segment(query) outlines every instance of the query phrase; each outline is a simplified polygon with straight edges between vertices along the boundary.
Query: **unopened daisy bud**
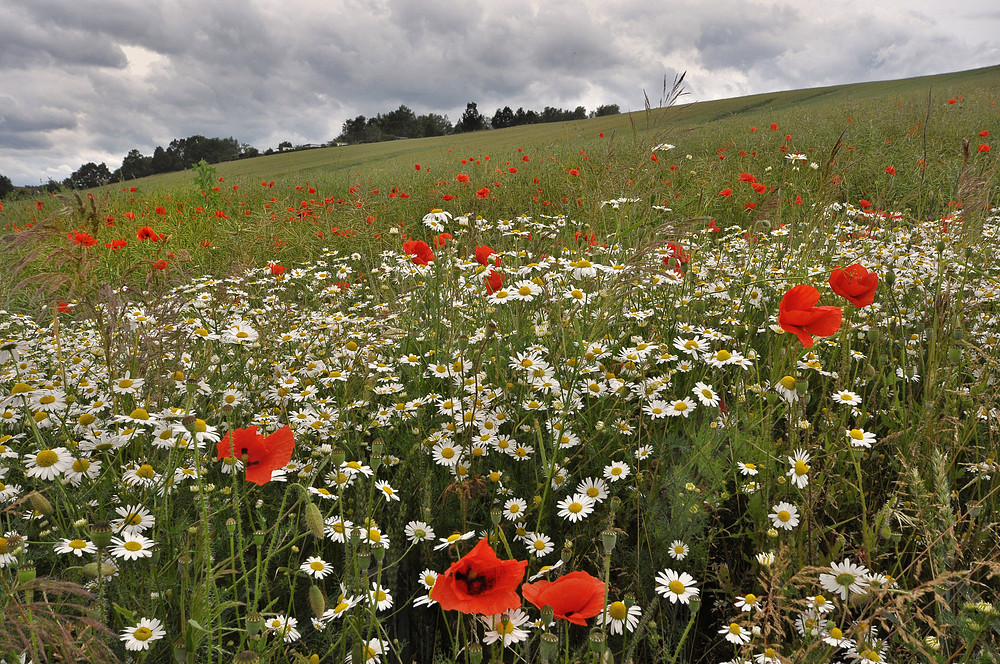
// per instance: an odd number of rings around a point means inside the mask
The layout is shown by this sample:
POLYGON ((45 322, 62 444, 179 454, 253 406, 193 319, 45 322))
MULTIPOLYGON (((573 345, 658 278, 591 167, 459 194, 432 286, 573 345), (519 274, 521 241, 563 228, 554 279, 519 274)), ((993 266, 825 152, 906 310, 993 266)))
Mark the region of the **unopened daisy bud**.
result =
POLYGON ((188 654, 186 648, 186 640, 183 636, 179 636, 174 642, 172 648, 173 659, 176 664, 186 664, 188 661, 188 654))
POLYGON ((777 530, 776 529, 772 527, 767 530, 767 535, 768 537, 773 539, 777 538, 779 534, 777 530))
POLYGON ((606 530, 601 533, 602 542, 606 555, 611 555, 615 547, 617 539, 616 533, 612 530, 606 530))
POLYGON ((305 519, 308 526, 313 535, 321 540, 324 536, 324 521, 321 513, 318 507, 313 502, 307 502, 305 509, 305 519))
POLYGON ((54 510, 50 502, 42 494, 37 491, 32 491, 28 496, 29 501, 33 509, 42 514, 47 516, 52 514, 54 510))
POLYGON ((602 420, 598 420, 595 425, 595 429, 599 432, 600 432, 604 430, 606 425, 604 421, 602 420))
POLYGON ((606 645, 606 636, 603 631, 595 630, 589 634, 589 644, 591 652, 596 653, 603 653, 606 645))
POLYGON ((308 598, 310 607, 316 617, 320 618, 326 609, 326 602, 322 592, 316 584, 310 585, 308 598))
POLYGON ((264 623, 264 617, 257 611, 252 611, 246 616, 247 632, 252 636, 253 636, 259 633, 263 627, 264 623))
POLYGON ((556 634, 546 631, 541 636, 541 641, 539 653, 543 662, 548 662, 554 659, 558 656, 558 638, 556 634))
POLYGON ((940 641, 937 637, 933 636, 928 636, 924 638, 925 645, 930 649, 936 652, 940 651, 941 647, 940 641))
POLYGON ((480 664, 483 658, 483 649, 481 644, 477 643, 472 643, 467 646, 467 653, 469 664, 480 664))
POLYGON ((554 608, 550 605, 546 604, 541 608, 540 612, 540 616, 542 624, 547 626, 553 622, 554 618, 554 608))

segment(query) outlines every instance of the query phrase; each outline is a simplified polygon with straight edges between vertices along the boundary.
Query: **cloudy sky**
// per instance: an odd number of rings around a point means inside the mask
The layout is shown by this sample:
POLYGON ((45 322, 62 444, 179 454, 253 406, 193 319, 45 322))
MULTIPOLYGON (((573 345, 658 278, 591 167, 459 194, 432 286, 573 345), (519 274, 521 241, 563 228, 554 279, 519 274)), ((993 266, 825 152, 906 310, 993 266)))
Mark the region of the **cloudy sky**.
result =
POLYGON ((442 113, 456 121, 470 100, 487 116, 503 105, 528 108, 620 105, 623 110, 642 108, 644 88, 655 101, 665 78, 686 70, 689 102, 768 91, 955 71, 1000 63, 1000 8, 994 0, 671 0, 178 0, 0 0, 0 172, 19 185, 64 178, 86 161, 105 162, 114 170, 132 147, 149 156, 156 146, 193 134, 235 138, 264 150, 286 139, 294 143, 324 142, 338 135, 345 119, 392 110, 404 103, 419 114, 442 113))

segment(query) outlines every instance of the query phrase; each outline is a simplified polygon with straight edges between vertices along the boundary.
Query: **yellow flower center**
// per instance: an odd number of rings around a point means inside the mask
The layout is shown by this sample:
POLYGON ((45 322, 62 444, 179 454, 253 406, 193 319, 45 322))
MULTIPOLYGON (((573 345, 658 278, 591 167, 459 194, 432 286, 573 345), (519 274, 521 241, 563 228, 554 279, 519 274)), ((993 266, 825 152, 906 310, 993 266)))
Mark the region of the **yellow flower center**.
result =
POLYGON ((0 555, 4 555, 9 553, 8 548, 8 540, 4 537, 0 537, 0 555))
POLYGON ((79 417, 78 422, 81 426, 87 426, 93 423, 96 419, 93 414, 88 413, 84 413, 79 417))
POLYGON ((732 634, 737 635, 741 634, 741 626, 735 623, 731 623, 729 627, 729 633, 732 634))
POLYGON ((608 607, 608 612, 612 619, 620 621, 624 620, 627 616, 628 611, 626 605, 621 601, 615 601, 608 607))
POLYGON ((791 519, 791 515, 787 510, 782 510, 777 513, 778 519, 783 522, 787 522, 791 519))
POLYGON ((791 390, 795 389, 796 385, 796 378, 787 375, 780 379, 779 383, 787 390, 791 390))
POLYGON ((326 567, 324 563, 320 561, 314 561, 310 563, 310 568, 315 571, 323 571, 326 567))
POLYGON ((45 395, 39 400, 41 404, 46 405, 53 403, 55 401, 55 397, 51 395, 45 395))
POLYGON ((669 591, 675 594, 680 595, 684 594, 686 589, 684 585, 681 581, 675 579, 675 580, 670 581, 668 585, 669 591))
POLYGON ((72 468, 74 472, 78 473, 82 473, 87 471, 91 465, 90 461, 86 459, 76 459, 73 464, 72 468))
POLYGON ((684 343, 684 347, 686 350, 690 350, 698 348, 699 344, 694 340, 689 340, 684 343))
POLYGON ((581 503, 574 501, 567 507, 568 511, 574 514, 580 513, 583 509, 583 505, 581 503))
POLYGON ((43 450, 36 455, 36 465, 40 467, 49 467, 58 462, 59 458, 58 454, 51 450, 43 450))
POLYGON ((124 543, 124 547, 126 550, 134 552, 142 549, 141 543, 134 541, 128 541, 124 543))
POLYGON ((805 462, 801 460, 797 460, 794 467, 795 473, 800 476, 808 474, 810 469, 809 465, 805 462))
POLYGON ((122 389, 126 389, 131 388, 134 384, 132 380, 128 379, 124 379, 118 382, 118 386, 122 389))
POLYGON ((68 542, 68 546, 73 549, 77 549, 77 550, 86 548, 87 542, 81 539, 74 539, 68 542))
POLYGON ((373 528, 369 530, 369 540, 376 543, 381 543, 381 533, 376 529, 373 528))
POLYGON ((156 472, 150 464, 142 464, 136 472, 136 476, 146 479, 151 479, 155 478, 156 472))
POLYGON ((358 349, 358 345, 357 343, 353 341, 349 341, 345 346, 348 351, 353 352, 357 351, 358 349))
POLYGON ((673 405, 675 411, 683 411, 687 409, 688 407, 687 403, 683 401, 679 401, 673 405))
POLYGON ((843 633, 841 629, 837 627, 833 627, 829 633, 832 638, 839 640, 843 638, 843 633))
POLYGON ((864 436, 864 431, 857 429, 853 429, 848 433, 852 439, 859 440, 863 440, 864 436))
POLYGON ((532 289, 526 286, 521 286, 523 287, 519 288, 518 292, 520 296, 527 296, 532 294, 532 289))
POLYGON ((748 605, 752 605, 757 601, 757 597, 751 593, 747 593, 744 598, 744 603, 748 605))
POLYGON ((142 641, 146 641, 152 637, 154 633, 147 627, 143 626, 138 628, 134 631, 133 636, 136 640, 142 641))
POLYGON ((515 503, 510 506, 509 511, 512 513, 518 513, 520 509, 520 505, 516 503, 515 503))
POLYGON ((732 358, 731 353, 724 349, 717 352, 715 357, 719 361, 726 361, 732 358))

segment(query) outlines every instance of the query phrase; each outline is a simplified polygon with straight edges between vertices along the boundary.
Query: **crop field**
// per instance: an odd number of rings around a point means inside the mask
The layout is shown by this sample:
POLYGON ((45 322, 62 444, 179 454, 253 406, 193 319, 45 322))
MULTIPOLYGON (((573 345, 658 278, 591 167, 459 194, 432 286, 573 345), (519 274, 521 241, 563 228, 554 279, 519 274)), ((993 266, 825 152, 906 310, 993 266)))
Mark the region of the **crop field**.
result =
POLYGON ((651 106, 631 114, 441 137, 282 153, 64 194, 0 202, 4 260, 0 297, 0 652, 5 661, 292 662, 756 662, 996 662, 1000 646, 1000 461, 1000 171, 994 146, 1000 127, 1000 67, 931 77, 777 93, 713 102, 651 106))

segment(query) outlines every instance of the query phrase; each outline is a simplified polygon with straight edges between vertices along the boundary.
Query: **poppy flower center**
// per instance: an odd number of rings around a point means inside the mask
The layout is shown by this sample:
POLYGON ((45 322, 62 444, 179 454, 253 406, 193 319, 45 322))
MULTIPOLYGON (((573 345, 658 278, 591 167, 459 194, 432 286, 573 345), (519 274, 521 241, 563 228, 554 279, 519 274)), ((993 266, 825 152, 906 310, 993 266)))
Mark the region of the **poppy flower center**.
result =
POLYGON ((464 584, 467 595, 477 596, 484 593, 492 589, 496 581, 494 578, 483 575, 472 569, 469 569, 465 572, 459 571, 455 572, 454 578, 458 581, 464 584))

